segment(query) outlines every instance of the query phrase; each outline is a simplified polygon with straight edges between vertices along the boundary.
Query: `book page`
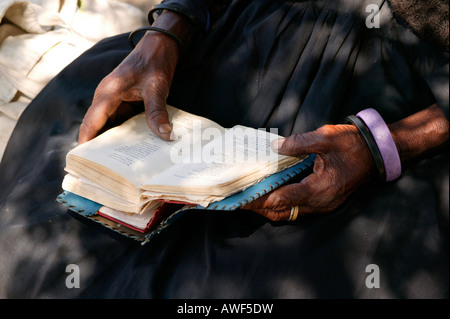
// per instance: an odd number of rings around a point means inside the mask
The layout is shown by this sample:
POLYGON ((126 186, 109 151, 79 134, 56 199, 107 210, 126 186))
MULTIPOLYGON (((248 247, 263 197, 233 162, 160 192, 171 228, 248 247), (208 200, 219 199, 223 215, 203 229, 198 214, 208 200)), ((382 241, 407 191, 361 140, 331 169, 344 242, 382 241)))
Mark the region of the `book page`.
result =
POLYGON ((154 211, 163 204, 160 202, 153 202, 150 206, 144 213, 140 214, 128 214, 121 211, 116 210, 106 206, 102 206, 99 210, 99 214, 107 218, 110 217, 114 220, 121 222, 136 228, 143 231, 147 228, 147 226, 153 217, 154 215, 154 211))
POLYGON ((141 204, 139 200, 140 194, 136 194, 134 197, 130 196, 129 199, 116 193, 109 191, 92 181, 70 173, 65 175, 62 184, 62 188, 66 190, 93 201, 101 201, 103 205, 105 205, 124 212, 141 213, 141 204))
MULTIPOLYGON (((173 125, 173 130, 175 137, 175 141, 164 141, 151 131, 146 122, 145 114, 143 113, 135 116, 119 126, 109 130, 90 141, 78 146, 68 153, 67 166, 71 169, 77 169, 76 173, 83 176, 83 170, 75 165, 71 166, 71 161, 77 161, 77 156, 99 164, 124 178, 137 187, 141 186, 144 182, 175 164, 192 149, 192 153, 195 148, 202 147, 202 130, 213 130, 217 132, 224 131, 222 127, 208 119, 185 112, 171 106, 167 106, 169 118, 173 125)), ((97 182, 103 186, 109 187, 99 179, 97 182)))
MULTIPOLYGON (((260 130, 240 126, 236 126, 226 131, 221 138, 217 138, 196 151, 194 157, 202 159, 197 162, 184 162, 183 165, 175 165, 158 175, 148 180, 144 189, 152 191, 165 191, 179 189, 180 192, 188 192, 196 187, 202 188, 206 188, 240 179, 247 176, 251 179, 256 179, 275 173, 277 171, 279 160, 284 157, 272 151, 269 144, 275 139, 280 138, 280 136, 260 130)), ((253 180, 247 181, 252 184, 253 180)))

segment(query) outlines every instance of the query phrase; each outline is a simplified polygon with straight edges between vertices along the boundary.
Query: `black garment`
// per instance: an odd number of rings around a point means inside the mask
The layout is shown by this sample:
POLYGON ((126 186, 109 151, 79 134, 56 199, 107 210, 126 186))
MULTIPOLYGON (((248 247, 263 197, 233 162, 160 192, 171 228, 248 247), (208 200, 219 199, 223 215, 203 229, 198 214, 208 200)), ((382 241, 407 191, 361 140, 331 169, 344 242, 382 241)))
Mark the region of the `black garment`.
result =
MULTIPOLYGON (((0 297, 20 297, 233 298, 448 298, 448 148, 406 167, 403 176, 397 181, 380 185, 369 185, 359 190, 341 207, 330 214, 301 218, 295 223, 273 223, 254 213, 246 211, 226 212, 192 211, 147 245, 143 246, 72 214, 54 200, 60 192, 66 153, 75 146, 80 122, 91 101, 96 85, 130 52, 125 34, 102 41, 84 54, 63 71, 39 94, 22 115, 7 147, 0 168, 0 297), (80 289, 68 289, 65 284, 68 264, 78 264, 81 276, 80 289), (366 266, 376 264, 380 271, 380 288, 366 288, 366 266)), ((448 63, 448 56, 415 36, 409 29, 397 23, 385 2, 380 0, 380 28, 366 28, 365 1, 262 1, 235 1, 216 22, 207 36, 194 44, 179 66, 168 102, 180 108, 209 117, 225 126, 239 123, 255 127, 277 127, 282 135, 311 130, 327 123, 340 123, 348 115, 368 107, 375 107, 387 122, 393 122, 439 101, 448 115, 448 91, 440 89, 449 76, 437 78, 448 63)))

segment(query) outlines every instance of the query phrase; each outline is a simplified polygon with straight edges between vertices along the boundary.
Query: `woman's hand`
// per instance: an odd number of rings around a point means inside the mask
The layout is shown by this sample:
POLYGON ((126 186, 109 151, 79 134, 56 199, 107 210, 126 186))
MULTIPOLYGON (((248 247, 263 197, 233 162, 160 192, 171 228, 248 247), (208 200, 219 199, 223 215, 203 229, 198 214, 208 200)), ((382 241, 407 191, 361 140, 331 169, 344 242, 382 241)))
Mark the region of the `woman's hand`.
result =
MULTIPOLYGON (((169 36, 157 32, 151 31, 146 33, 131 53, 124 59, 120 65, 101 81, 95 92, 92 104, 85 115, 80 128, 79 143, 83 143, 95 137, 104 128, 105 124, 127 111, 132 107, 129 102, 143 101, 145 108, 147 122, 152 131, 164 140, 170 140, 171 127, 166 109, 166 100, 180 55, 180 49, 176 41, 169 36)), ((154 24, 154 25, 171 31, 184 41, 188 41, 187 27, 185 18, 175 13, 164 11, 154 24)))
MULTIPOLYGON (((362 137, 354 125, 326 125, 315 131, 302 134, 296 134, 278 142, 275 148, 282 154, 294 156, 317 153, 312 173, 300 182, 284 186, 248 204, 243 208, 252 210, 274 221, 289 220, 291 207, 299 206, 299 214, 320 213, 329 212, 339 207, 357 187, 373 179, 376 172, 374 161, 362 137)), ((402 163, 419 159, 430 152, 448 146, 449 136, 449 122, 440 107, 435 104, 388 126, 390 130, 397 147, 402 163)))
POLYGON ((299 214, 320 213, 332 211, 342 204, 355 189, 363 183, 368 181, 372 178, 375 171, 373 159, 364 141, 357 128, 352 125, 326 125, 312 132, 292 135, 276 142, 273 146, 280 154, 296 156, 315 153, 316 157, 312 173, 300 182, 283 186, 264 196, 248 204, 244 208, 254 211, 274 221, 289 219, 291 207, 299 206, 299 214))

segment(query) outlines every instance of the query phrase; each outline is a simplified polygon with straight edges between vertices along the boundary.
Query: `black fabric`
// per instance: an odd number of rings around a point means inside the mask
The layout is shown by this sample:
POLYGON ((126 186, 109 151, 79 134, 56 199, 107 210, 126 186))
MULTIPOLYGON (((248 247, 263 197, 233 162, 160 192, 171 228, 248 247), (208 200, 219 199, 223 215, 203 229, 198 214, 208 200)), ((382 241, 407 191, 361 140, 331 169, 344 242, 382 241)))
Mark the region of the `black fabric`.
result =
MULTIPOLYGON (((89 50, 52 80, 23 113, 13 133, 0 166, 0 296, 6 298, 20 297, 33 298, 328 298, 448 298, 448 148, 406 166, 402 178, 392 183, 368 185, 356 192, 342 207, 326 215, 302 217, 295 223, 275 223, 249 211, 223 212, 192 211, 145 247, 69 212, 54 200, 60 192, 66 152, 75 146, 80 122, 91 101, 96 85, 130 52, 126 34, 104 40, 89 50), (81 275, 80 288, 70 289, 65 286, 68 264, 77 264, 81 275), (366 266, 376 263, 380 270, 380 288, 366 288, 366 266)), ((394 19, 384 1, 380 1, 382 24, 380 28, 368 29, 365 25, 365 1, 234 1, 212 27, 210 34, 194 45, 178 67, 168 103, 211 118, 226 126, 240 123, 257 127, 278 128, 283 135, 315 129, 323 124, 344 122, 345 117, 369 106, 376 108, 388 123, 399 119, 437 102, 425 79, 448 63, 448 56, 418 38, 394 19)))

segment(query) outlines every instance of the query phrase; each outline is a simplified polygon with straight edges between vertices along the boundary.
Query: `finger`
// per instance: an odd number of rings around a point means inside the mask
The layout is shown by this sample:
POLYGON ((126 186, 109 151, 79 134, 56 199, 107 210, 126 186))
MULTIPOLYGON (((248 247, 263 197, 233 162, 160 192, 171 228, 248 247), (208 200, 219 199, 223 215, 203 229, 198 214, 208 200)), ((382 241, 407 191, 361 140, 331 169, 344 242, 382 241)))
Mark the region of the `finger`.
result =
POLYGON ((291 213, 291 209, 282 210, 280 211, 276 211, 269 209, 253 209, 251 210, 271 220, 272 221, 289 221, 290 219, 291 213))
POLYGON ((309 133, 302 134, 295 134, 288 137, 276 140, 271 145, 274 151, 278 152, 280 154, 291 156, 295 156, 307 154, 314 153, 316 149, 315 141, 316 139, 309 133))
POLYGON ((167 141, 172 140, 172 127, 170 123, 168 114, 165 103, 163 104, 159 102, 151 102, 149 107, 146 103, 146 112, 145 110, 146 115, 147 123, 151 130, 162 139, 167 141))
POLYGON ((288 137, 276 140, 272 142, 271 146, 273 150, 281 154, 291 156, 296 156, 309 154, 314 153, 323 153, 323 142, 329 128, 328 126, 324 126, 317 130, 300 134, 294 134, 288 137))
POLYGON ((317 191, 317 185, 320 185, 320 181, 318 175, 314 173, 304 178, 301 182, 287 185, 281 187, 268 194, 253 201, 244 206, 244 209, 252 210, 274 221, 281 220, 289 220, 291 208, 297 206, 299 207, 299 215, 304 215, 317 212, 317 208, 313 205, 314 195, 317 191))
MULTIPOLYGON (((148 125, 153 132, 161 138, 168 141, 172 139, 172 127, 169 120, 169 116, 166 107, 166 100, 168 93, 169 89, 168 85, 166 88, 164 84, 160 84, 156 90, 155 88, 147 90, 146 95, 144 99, 146 119, 148 125)), ((157 86, 154 82, 153 87, 157 86)))
POLYGON ((121 105, 121 100, 116 98, 108 98, 104 96, 100 96, 94 99, 93 103, 86 113, 81 124, 79 133, 78 142, 80 144, 84 143, 96 137, 105 125, 110 117, 117 109, 121 105))

